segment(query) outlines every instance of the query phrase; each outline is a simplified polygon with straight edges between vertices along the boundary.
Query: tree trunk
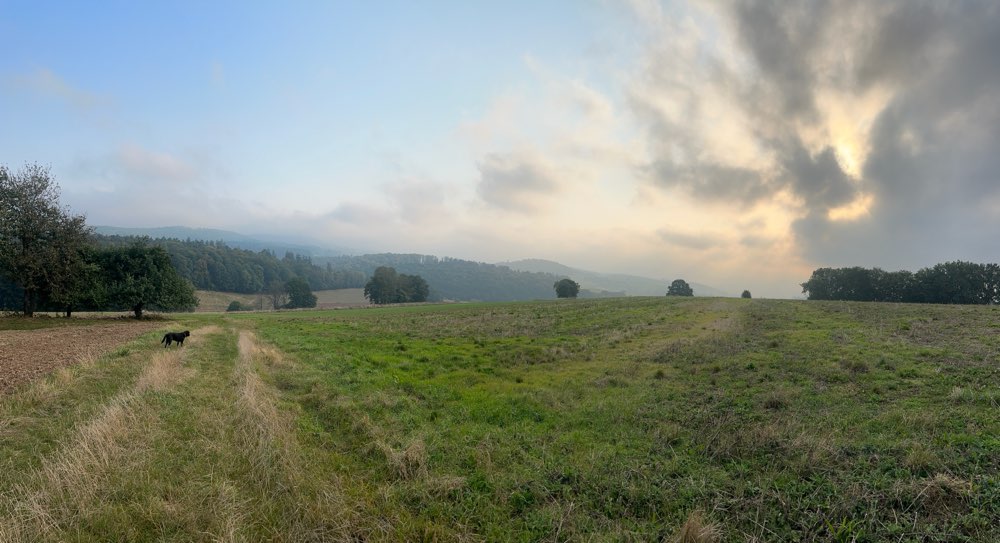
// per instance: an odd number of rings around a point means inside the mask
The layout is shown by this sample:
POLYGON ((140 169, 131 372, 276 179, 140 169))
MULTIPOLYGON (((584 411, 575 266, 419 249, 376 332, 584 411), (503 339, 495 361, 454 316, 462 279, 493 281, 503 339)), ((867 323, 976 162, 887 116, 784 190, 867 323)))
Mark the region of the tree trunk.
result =
POLYGON ((28 317, 33 317, 34 305, 34 301, 28 289, 23 289, 23 316, 28 317))
POLYGON ((65 309, 65 316, 67 319, 71 318, 72 308, 71 306, 67 306, 65 309))
POLYGON ((142 304, 138 304, 133 307, 134 314, 136 319, 140 319, 142 318, 142 314, 143 308, 142 304))

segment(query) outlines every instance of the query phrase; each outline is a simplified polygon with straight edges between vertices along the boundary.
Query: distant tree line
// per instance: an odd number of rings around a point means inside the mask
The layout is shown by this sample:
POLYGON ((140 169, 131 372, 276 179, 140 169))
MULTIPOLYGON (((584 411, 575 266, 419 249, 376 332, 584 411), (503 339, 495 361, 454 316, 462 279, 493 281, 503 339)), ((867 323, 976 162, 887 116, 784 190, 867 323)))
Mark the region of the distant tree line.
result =
POLYGON ((371 254, 356 256, 322 257, 315 260, 329 264, 335 269, 360 271, 365 277, 371 277, 378 267, 391 267, 401 274, 420 275, 430 286, 428 300, 432 301, 451 300, 508 301, 538 299, 551 299, 553 295, 553 283, 562 277, 554 274, 516 271, 506 266, 482 263, 452 258, 413 254, 371 254))
POLYGON ((913 273, 905 270, 890 272, 877 268, 821 268, 814 271, 809 281, 801 284, 803 293, 811 300, 885 301, 893 302, 956 304, 1000 304, 1000 265, 992 263, 986 264, 958 261, 933 265, 913 273))
POLYGON ((368 275, 360 270, 337 268, 329 263, 322 267, 314 264, 311 258, 288 252, 280 259, 268 250, 254 251, 232 248, 220 241, 216 242, 169 239, 150 239, 125 236, 97 236, 98 243, 104 246, 123 246, 140 240, 168 251, 173 266, 182 277, 190 281, 197 289, 252 294, 268 291, 274 283, 283 285, 295 278, 303 279, 311 290, 324 290, 363 287, 368 275))

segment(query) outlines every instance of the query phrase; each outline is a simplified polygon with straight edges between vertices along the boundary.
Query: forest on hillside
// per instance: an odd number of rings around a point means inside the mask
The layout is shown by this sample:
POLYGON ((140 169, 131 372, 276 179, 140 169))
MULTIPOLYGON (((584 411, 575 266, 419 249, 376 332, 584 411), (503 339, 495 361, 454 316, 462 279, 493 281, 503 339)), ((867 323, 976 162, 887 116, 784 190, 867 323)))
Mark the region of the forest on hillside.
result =
MULTIPOLYGON (((234 248, 220 241, 184 240, 161 238, 147 241, 152 245, 164 248, 170 256, 173 266, 181 276, 191 281, 197 289, 251 294, 260 292, 274 281, 283 283, 296 277, 304 279, 312 290, 324 290, 363 287, 368 275, 357 270, 337 269, 330 265, 318 266, 308 257, 288 252, 281 258, 266 250, 256 251, 234 248)), ((128 236, 99 236, 95 236, 98 246, 112 246, 129 245, 143 238, 128 236)))
MULTIPOLYGON (((516 271, 507 267, 452 258, 413 254, 377 254, 313 258, 288 252, 280 258, 268 250, 254 251, 229 247, 226 243, 196 240, 154 239, 126 236, 109 236, 95 235, 96 245, 103 247, 127 246, 140 241, 166 250, 177 273, 192 283, 197 289, 251 294, 264 290, 274 281, 284 282, 296 277, 304 278, 312 290, 362 288, 378 267, 393 267, 400 274, 419 275, 428 283, 430 290, 429 300, 492 301, 508 301, 555 298, 553 283, 563 277, 555 274, 516 271)), ((596 293, 582 290, 581 297, 625 293, 596 293)))

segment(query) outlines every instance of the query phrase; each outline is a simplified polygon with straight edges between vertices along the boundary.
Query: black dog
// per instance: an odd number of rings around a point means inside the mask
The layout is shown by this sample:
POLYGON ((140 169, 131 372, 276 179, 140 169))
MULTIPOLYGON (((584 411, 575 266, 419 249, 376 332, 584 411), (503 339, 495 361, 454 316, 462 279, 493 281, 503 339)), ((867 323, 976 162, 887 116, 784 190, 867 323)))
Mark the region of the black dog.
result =
POLYGON ((170 346, 172 341, 177 343, 179 346, 183 346, 184 339, 190 335, 190 331, 186 331, 179 333, 169 333, 165 334, 161 342, 165 344, 165 348, 170 346))

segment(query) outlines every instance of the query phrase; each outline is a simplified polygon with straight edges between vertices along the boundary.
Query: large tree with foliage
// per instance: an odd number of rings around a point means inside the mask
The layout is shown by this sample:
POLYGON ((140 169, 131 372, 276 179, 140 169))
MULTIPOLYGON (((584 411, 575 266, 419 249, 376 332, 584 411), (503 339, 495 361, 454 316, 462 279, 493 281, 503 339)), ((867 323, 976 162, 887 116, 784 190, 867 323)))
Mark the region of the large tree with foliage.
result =
POLYGON ((48 304, 51 308, 64 311, 67 318, 71 317, 73 311, 80 309, 99 310, 106 304, 107 288, 103 280, 102 272, 97 251, 92 247, 86 245, 61 264, 66 272, 64 280, 53 284, 48 295, 48 304))
POLYGON ((408 303, 425 302, 429 294, 429 288, 428 284, 420 275, 399 274, 396 298, 397 303, 408 303))
POLYGON ((376 268, 371 278, 366 284, 364 288, 364 295, 372 304, 384 304, 393 303, 398 285, 398 275, 395 269, 391 267, 381 266, 376 268))
POLYGON ((84 217, 73 215, 59 205, 59 189, 52 179, 49 169, 36 164, 25 166, 21 171, 13 172, 0 164, 0 273, 21 288, 23 315, 32 316, 39 301, 48 295, 62 302, 75 297, 84 262, 81 251, 87 242, 89 233, 84 217))
POLYGON ((364 287, 364 296, 373 304, 405 303, 426 301, 429 293, 429 287, 426 281, 418 275, 398 274, 393 267, 380 266, 376 268, 371 278, 364 287))
POLYGON ((575 298, 578 296, 580 289, 580 285, 571 279, 567 278, 563 278, 553 284, 558 298, 575 298))
POLYGON ((286 306, 288 298, 288 293, 286 289, 285 283, 277 279, 273 279, 268 284, 266 288, 267 296, 271 303, 273 309, 277 310, 286 306))
POLYGON ((285 307, 292 308, 311 308, 316 307, 317 301, 317 297, 312 292, 307 281, 299 277, 295 277, 284 284, 285 290, 288 294, 289 300, 285 307))
POLYGON ((693 290, 685 280, 681 279, 675 279, 668 288, 667 296, 693 296, 694 294, 693 290))
POLYGON ((140 242, 130 246, 112 248, 101 251, 98 258, 104 283, 107 290, 107 306, 117 309, 127 309, 133 312, 137 319, 141 318, 144 310, 176 311, 193 309, 198 303, 193 286, 175 271, 165 250, 159 247, 149 247, 140 242))

